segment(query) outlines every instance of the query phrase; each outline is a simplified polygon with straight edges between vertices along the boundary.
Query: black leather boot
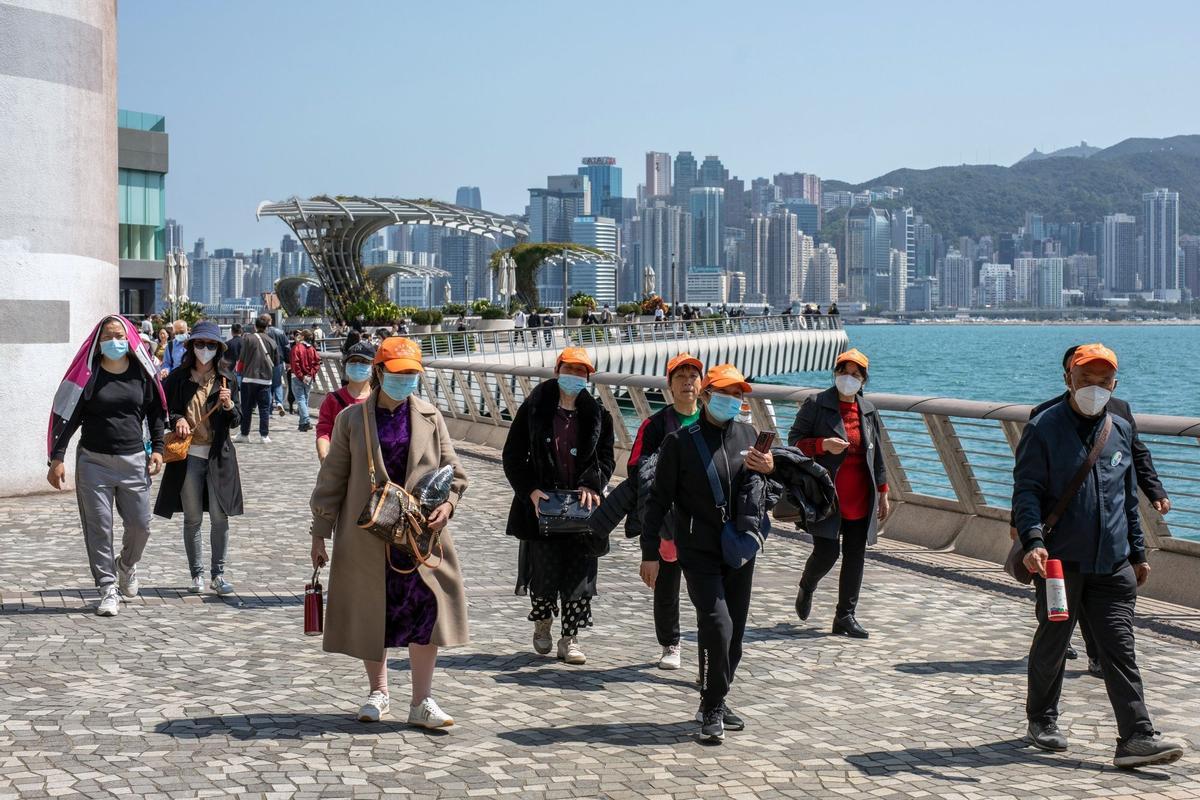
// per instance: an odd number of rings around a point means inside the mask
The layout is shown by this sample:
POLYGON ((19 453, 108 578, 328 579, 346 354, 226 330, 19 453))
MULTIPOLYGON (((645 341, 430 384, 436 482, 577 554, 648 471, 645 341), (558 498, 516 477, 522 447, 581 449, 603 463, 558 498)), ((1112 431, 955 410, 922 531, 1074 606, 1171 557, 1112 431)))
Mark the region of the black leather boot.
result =
POLYGON ((796 613, 801 621, 807 620, 811 611, 813 596, 813 592, 805 589, 803 586, 799 586, 795 604, 796 613))
POLYGON ((860 625, 852 614, 849 614, 844 616, 835 618, 832 630, 833 634, 841 634, 849 636, 852 638, 863 639, 869 638, 869 633, 860 625))

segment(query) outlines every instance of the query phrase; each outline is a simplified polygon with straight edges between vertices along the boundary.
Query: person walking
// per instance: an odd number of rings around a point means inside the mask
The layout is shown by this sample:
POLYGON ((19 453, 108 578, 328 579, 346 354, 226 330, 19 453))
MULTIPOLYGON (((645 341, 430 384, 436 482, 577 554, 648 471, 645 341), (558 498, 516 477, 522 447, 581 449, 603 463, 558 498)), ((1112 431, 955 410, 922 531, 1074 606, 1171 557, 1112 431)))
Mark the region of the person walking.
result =
POLYGON ((237 443, 247 443, 253 415, 257 408, 259 420, 259 442, 265 444, 270 444, 269 429, 271 410, 271 390, 275 369, 283 356, 274 339, 267 334, 269 317, 264 314, 256 319, 254 332, 245 334, 243 338, 239 373, 241 377, 241 398, 240 433, 232 440, 237 443))
POLYGON ((336 417, 328 453, 321 466, 312 495, 311 558, 315 570, 329 561, 326 539, 335 539, 323 639, 323 650, 362 659, 369 682, 369 695, 357 714, 360 721, 374 723, 390 712, 390 696, 387 675, 387 649, 408 647, 412 687, 407 723, 429 729, 454 725, 453 718, 442 710, 432 696, 432 683, 439 648, 466 644, 468 636, 467 604, 453 538, 446 526, 469 483, 456 455, 444 420, 436 407, 414 395, 422 369, 420 345, 408 338, 394 337, 386 339, 375 354, 371 394, 363 404, 336 417), (454 474, 446 501, 430 511, 425 524, 440 534, 439 557, 434 564, 416 564, 399 550, 356 525, 375 486, 391 480, 411 491, 427 473, 452 465, 454 474))
MULTIPOLYGON (((667 366, 667 379, 673 403, 647 418, 639 428, 630 452, 626 473, 630 480, 638 481, 641 464, 657 454, 666 437, 677 430, 695 425, 701 416, 698 402, 703 373, 703 363, 690 353, 684 352, 672 357, 667 366)), ((653 613, 656 636, 662 650, 658 663, 660 669, 675 670, 681 667, 680 628, 680 592, 682 571, 678 562, 662 560, 659 551, 661 541, 658 531, 639 526, 641 557, 639 575, 642 581, 653 590, 653 613)), ((673 514, 668 513, 663 524, 669 528, 674 528, 673 514)), ((632 513, 638 515, 636 508, 632 513)))
POLYGON ((553 618, 561 613, 561 633, 557 647, 557 658, 573 665, 585 664, 587 658, 578 641, 579 630, 592 626, 591 599, 596 593, 598 558, 589 551, 587 536, 543 537, 538 528, 538 505, 553 491, 578 491, 583 508, 594 509, 615 468, 613 419, 585 388, 594 367, 584 347, 566 347, 556 359, 555 378, 543 381, 525 398, 512 422, 503 449, 503 471, 514 492, 505 533, 520 540, 517 595, 529 594, 532 607, 527 619, 534 623, 533 645, 536 653, 547 655, 553 647, 551 631, 553 618))
POLYGON ((188 336, 188 323, 182 319, 176 319, 173 323, 173 336, 164 351, 159 377, 164 380, 169 373, 180 365, 183 357, 188 336))
POLYGON ((241 359, 241 350, 244 339, 243 326, 239 323, 232 323, 230 330, 231 337, 225 342, 226 347, 222 357, 229 370, 236 374, 239 390, 241 385, 241 376, 238 369, 241 359))
POLYGON ((279 356, 275 359, 272 371, 272 381, 270 387, 269 410, 273 410, 283 417, 287 415, 285 403, 286 397, 286 387, 289 382, 285 374, 290 361, 291 344, 282 330, 272 324, 273 320, 270 314, 263 312, 255 322, 264 322, 266 326, 265 332, 275 343, 279 356))
POLYGON ((1182 757, 1183 746, 1164 739, 1155 728, 1145 704, 1143 685, 1136 659, 1133 619, 1138 587, 1144 584, 1151 572, 1138 513, 1132 427, 1126 420, 1105 410, 1117 383, 1117 355, 1099 342, 1078 347, 1070 360, 1067 401, 1056 403, 1025 426, 1016 450, 1012 506, 1027 569, 1035 575, 1037 627, 1028 658, 1026 710, 1029 737, 1036 748, 1057 752, 1068 749, 1068 741, 1057 725, 1066 654, 1076 618, 1086 615, 1102 668, 1105 685, 1117 722, 1119 736, 1113 762, 1118 769, 1172 763, 1182 757), (1052 621, 1048 615, 1046 581, 1048 559, 1061 561, 1069 618, 1066 622, 1052 621))
POLYGON ((754 558, 735 568, 724 559, 721 535, 728 520, 763 519, 767 512, 765 496, 766 482, 753 477, 769 475, 774 471, 773 455, 753 449, 757 434, 752 426, 737 420, 745 396, 752 388, 740 371, 728 363, 711 367, 700 386, 703 411, 696 423, 667 435, 660 448, 654 483, 644 523, 645 530, 661 535, 660 554, 663 560, 679 562, 697 618, 700 676, 700 706, 696 716, 702 741, 722 741, 725 729, 742 730, 746 723, 726 702, 743 650, 743 638, 749 608, 755 562, 754 558), (675 516, 673 528, 663 524, 672 508, 675 516), (717 497, 714 487, 719 485, 722 497, 717 497))
POLYGON ((163 459, 166 401, 155 365, 146 349, 132 344, 140 341, 137 328, 126 318, 112 314, 96 326, 75 355, 55 395, 47 434, 48 482, 57 491, 66 487, 65 454, 74 432, 81 431, 75 465, 77 502, 92 576, 101 597, 95 611, 98 616, 115 616, 120 612, 120 596, 135 598, 140 590, 137 568, 150 534, 150 478, 161 470, 163 459), (124 526, 120 556, 114 555, 114 504, 124 526), (149 444, 144 439, 144 430, 149 432, 149 444))
POLYGON ((861 393, 869 378, 867 356, 854 348, 839 355, 834 364, 834 386, 803 401, 787 439, 828 471, 834 477, 839 507, 834 514, 810 527, 814 546, 802 573, 795 606, 800 620, 808 620, 816 587, 838 560, 840 539, 841 566, 837 604, 832 632, 866 640, 870 635, 855 618, 863 577, 866 548, 876 542, 879 524, 890 511, 881 440, 881 424, 877 409, 861 393))
POLYGON ((166 357, 167 350, 171 342, 172 331, 165 326, 158 329, 155 339, 152 354, 158 368, 161 372, 163 362, 166 357))
POLYGON ((323 462, 328 454, 335 419, 342 410, 364 401, 370 395, 371 387, 372 363, 377 349, 366 342, 360 342, 350 348, 344 360, 345 384, 337 390, 326 395, 320 407, 316 429, 316 447, 319 460, 323 462))
POLYGON ((299 412, 298 431, 305 432, 311 430, 309 407, 309 391, 320 369, 321 357, 313 345, 312 333, 308 329, 295 332, 290 359, 291 387, 299 412))
POLYGON ((230 429, 239 424, 236 378, 222 354, 226 346, 217 324, 206 320, 198 323, 192 333, 180 367, 169 375, 164 385, 167 398, 170 428, 180 437, 191 436, 186 458, 167 465, 154 508, 155 515, 169 519, 177 512, 183 513, 183 542, 189 565, 189 592, 202 593, 205 586, 201 530, 204 512, 208 512, 210 527, 210 551, 209 588, 220 595, 229 595, 235 590, 225 577, 229 535, 229 518, 243 514, 243 498, 236 452, 230 439, 230 429))

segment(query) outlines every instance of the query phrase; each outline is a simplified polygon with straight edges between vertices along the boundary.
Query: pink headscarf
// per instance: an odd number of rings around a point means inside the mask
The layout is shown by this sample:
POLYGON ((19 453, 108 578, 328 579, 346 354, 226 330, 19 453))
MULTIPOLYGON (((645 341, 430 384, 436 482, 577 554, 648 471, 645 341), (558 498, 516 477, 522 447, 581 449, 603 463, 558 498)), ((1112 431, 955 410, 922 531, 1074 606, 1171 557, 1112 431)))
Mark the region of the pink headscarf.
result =
POLYGON ((167 405, 165 394, 155 366, 137 328, 132 322, 120 315, 115 314, 106 317, 97 324, 77 352, 55 394, 50 415, 47 438, 48 459, 52 457, 57 444, 65 432, 83 394, 93 377, 101 329, 108 321, 117 320, 123 324, 130 347, 130 354, 154 383, 165 413, 167 405))

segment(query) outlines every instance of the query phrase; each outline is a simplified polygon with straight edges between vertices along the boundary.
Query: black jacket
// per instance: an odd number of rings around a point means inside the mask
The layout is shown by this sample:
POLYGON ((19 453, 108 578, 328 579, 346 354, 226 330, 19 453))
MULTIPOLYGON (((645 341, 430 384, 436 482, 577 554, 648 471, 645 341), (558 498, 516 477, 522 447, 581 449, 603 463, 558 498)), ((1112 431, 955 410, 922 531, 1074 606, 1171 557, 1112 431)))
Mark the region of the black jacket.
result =
POLYGON ((1113 429, 1100 456, 1052 532, 1043 536, 1043 522, 1088 454, 1092 441, 1083 442, 1078 431, 1084 420, 1066 403, 1055 404, 1026 425, 1017 448, 1012 505, 1017 529, 1026 552, 1042 545, 1048 549, 1051 558, 1062 559, 1064 570, 1084 573, 1111 574, 1127 559, 1135 564, 1146 560, 1144 537, 1139 520, 1132 450, 1132 426, 1123 418, 1113 415, 1113 429))
MULTIPOLYGON (((788 444, 797 445, 803 439, 836 437, 844 439, 847 434, 842 420, 837 389, 832 387, 816 395, 808 397, 800 407, 788 437, 788 444)), ((881 425, 878 412, 872 403, 860 394, 858 398, 863 443, 867 451, 866 461, 872 480, 872 508, 869 515, 868 542, 872 544, 876 541, 878 525, 877 508, 878 504, 877 487, 887 484, 881 442, 881 425)), ((834 513, 822 521, 812 525, 808 533, 825 538, 837 538, 841 527, 841 513, 834 513)), ((826 453, 816 456, 814 460, 828 471, 835 480, 839 468, 845 458, 845 451, 839 454, 826 453)))
MULTIPOLYGON (((653 489, 644 520, 646 530, 675 541, 681 562, 696 559, 723 561, 720 536, 724 521, 710 485, 706 466, 701 459, 689 430, 680 429, 666 436, 660 448, 653 489), (673 506, 677 515, 674 534, 662 527, 665 517, 673 506)), ((707 444, 728 504, 729 518, 737 520, 740 530, 754 530, 769 510, 771 502, 765 477, 745 469, 743 452, 754 444, 757 434, 750 424, 733 421, 722 428, 712 424, 703 413, 698 424, 707 444)))
MULTIPOLYGON (((534 508, 528 497, 534 489, 549 490, 555 486, 557 470, 553 448, 553 423, 560 395, 557 380, 549 379, 539 384, 523 402, 513 420, 503 448, 503 469, 514 493, 507 524, 507 534, 520 539, 541 539, 534 508)), ((581 392, 576 399, 579 439, 576 457, 576 470, 579 485, 602 495, 615 469, 613 421, 610 414, 587 392, 581 392)))
MULTIPOLYGON (((629 477, 637 480, 638 513, 628 515, 626 532, 627 537, 639 537, 643 560, 657 560, 660 538, 658 530, 648 530, 644 525, 648 499, 653 487, 653 479, 657 464, 657 455, 665 438, 680 428, 679 416, 673 406, 667 406, 647 418, 640 426, 631 449, 627 470, 629 477)), ((668 539, 675 528, 674 511, 669 511, 663 521, 663 528, 668 530, 668 539)))
POLYGON ((829 472, 814 460, 805 455, 797 447, 777 447, 772 449, 775 467, 772 478, 782 485, 785 497, 801 514, 795 525, 806 530, 836 512, 837 508, 836 488, 829 472))
MULTIPOLYGON (((222 359, 218 364, 218 380, 208 398, 206 408, 217 405, 220 378, 224 378, 232 394, 233 408, 228 411, 219 409, 209 417, 213 437, 210 451, 206 493, 203 508, 207 511, 214 496, 227 516, 237 516, 243 514, 243 499, 236 450, 230 439, 230 430, 240 424, 240 408, 236 376, 222 359)), ((168 405, 168 430, 173 430, 176 423, 185 413, 199 385, 192 381, 190 367, 180 366, 171 372, 163 383, 168 405)), ((181 493, 187 470, 187 459, 166 465, 153 512, 158 516, 169 518, 176 512, 182 512, 181 493)))

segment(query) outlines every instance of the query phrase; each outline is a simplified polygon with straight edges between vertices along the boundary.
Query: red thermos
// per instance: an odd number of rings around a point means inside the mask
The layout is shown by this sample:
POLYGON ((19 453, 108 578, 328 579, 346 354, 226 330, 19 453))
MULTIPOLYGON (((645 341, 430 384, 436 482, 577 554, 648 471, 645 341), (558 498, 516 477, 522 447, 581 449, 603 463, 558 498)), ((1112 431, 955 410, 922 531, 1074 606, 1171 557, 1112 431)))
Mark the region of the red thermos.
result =
POLYGON ((313 572, 312 581, 305 586, 304 607, 304 634, 310 636, 321 635, 323 631, 323 588, 319 580, 319 568, 313 572))
POLYGON ((1059 622, 1069 620, 1069 612, 1063 570, 1061 561, 1057 559, 1049 559, 1046 563, 1046 592, 1047 614, 1050 621, 1059 622))

